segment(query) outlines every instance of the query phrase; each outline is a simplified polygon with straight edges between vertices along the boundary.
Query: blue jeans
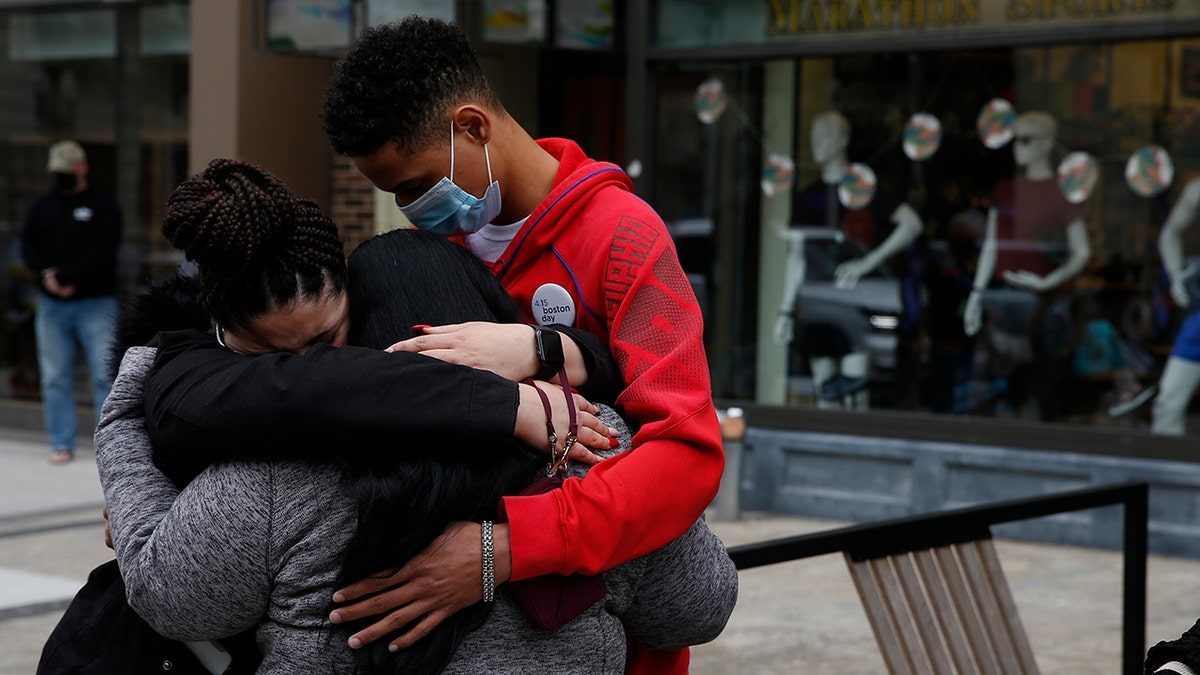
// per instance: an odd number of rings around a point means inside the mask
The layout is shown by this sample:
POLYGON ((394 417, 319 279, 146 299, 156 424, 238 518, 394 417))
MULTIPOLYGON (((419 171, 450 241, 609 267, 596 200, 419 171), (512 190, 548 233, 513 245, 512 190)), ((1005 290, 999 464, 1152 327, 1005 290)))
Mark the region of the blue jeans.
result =
POLYGON ((118 305, 115 296, 108 296, 70 300, 61 300, 44 295, 39 299, 35 326, 45 428, 52 448, 73 450, 75 446, 76 426, 74 379, 76 344, 82 346, 90 373, 96 420, 98 421, 102 404, 113 384, 109 374, 109 352, 113 337, 118 305))

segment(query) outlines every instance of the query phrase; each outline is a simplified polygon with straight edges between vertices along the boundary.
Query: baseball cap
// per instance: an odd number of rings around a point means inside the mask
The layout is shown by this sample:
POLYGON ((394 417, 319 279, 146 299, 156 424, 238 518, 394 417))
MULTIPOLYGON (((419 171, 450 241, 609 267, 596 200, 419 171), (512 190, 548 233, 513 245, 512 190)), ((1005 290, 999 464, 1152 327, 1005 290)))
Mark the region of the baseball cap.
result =
POLYGON ((47 170, 51 172, 68 173, 74 171, 76 166, 86 161, 86 155, 83 149, 77 142, 70 140, 65 140, 53 144, 50 149, 47 170))

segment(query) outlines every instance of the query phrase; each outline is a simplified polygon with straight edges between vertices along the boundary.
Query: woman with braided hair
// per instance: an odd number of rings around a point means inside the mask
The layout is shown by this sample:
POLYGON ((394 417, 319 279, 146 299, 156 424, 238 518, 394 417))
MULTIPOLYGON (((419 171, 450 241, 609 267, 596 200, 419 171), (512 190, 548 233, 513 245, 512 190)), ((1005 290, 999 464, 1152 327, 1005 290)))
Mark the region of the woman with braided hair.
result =
MULTIPOLYGON (((216 323, 218 340, 224 330, 231 330, 244 339, 254 340, 252 326, 272 309, 294 306, 296 310, 312 309, 329 321, 329 329, 312 336, 317 342, 344 344, 347 324, 344 251, 335 226, 312 201, 299 199, 274 176, 238 161, 215 159, 206 171, 180 185, 169 198, 167 215, 162 226, 164 235, 198 264, 203 285, 202 303, 216 323)), ((271 351, 295 351, 299 349, 275 349, 271 351)))
POLYGON ((170 197, 167 216, 162 225, 164 235, 198 265, 201 282, 200 303, 210 316, 216 340, 243 354, 278 351, 301 353, 315 343, 344 344, 348 325, 345 259, 337 229, 312 201, 299 199, 275 177, 247 164, 218 158, 204 172, 181 184, 170 197))
MULTIPOLYGON (((333 226, 313 204, 295 198, 275 178, 244 164, 219 160, 173 195, 164 231, 200 265, 203 297, 217 332, 204 341, 196 331, 159 335, 156 349, 129 349, 97 433, 97 454, 112 524, 112 538, 133 606, 162 634, 179 639, 218 639, 256 627, 264 660, 258 672, 442 672, 623 672, 625 631, 643 643, 669 649, 709 640, 721 631, 736 598, 736 573, 718 539, 700 523, 659 551, 607 573, 608 595, 556 633, 532 629, 504 586, 495 591, 495 603, 479 603, 445 620, 415 646, 394 653, 381 641, 355 652, 346 641, 355 626, 335 627, 328 620, 334 588, 380 570, 397 569, 455 521, 497 520, 498 499, 529 483, 546 461, 511 439, 512 430, 487 429, 471 400, 494 376, 415 355, 378 352, 399 337, 412 336, 414 322, 515 321, 518 311, 493 276, 464 250, 429 234, 401 231, 377 237, 354 252, 347 278, 333 226), (171 424, 196 427, 213 448, 194 441, 184 450, 160 446, 142 415, 167 405, 171 424), (245 416, 259 427, 253 438, 218 442, 202 423, 213 415, 245 416), (400 431, 384 418, 405 401, 410 405, 396 417, 420 416, 426 425, 457 423, 452 435, 433 436, 428 428, 400 431), (211 409, 190 411, 170 402, 197 401, 197 389, 211 394, 211 409), (424 369, 409 377, 391 364, 398 358, 424 369), (445 383, 440 373, 470 372, 474 380, 445 383), (243 392, 228 384, 268 381, 243 392), (349 341, 371 349, 329 347, 349 341), (261 461, 304 457, 315 461, 261 461), (256 233, 239 231, 269 223, 256 233)), ((586 406, 600 416, 594 426, 616 428, 626 449, 630 434, 613 411, 586 406)), ((538 400, 541 429, 533 445, 545 445, 546 414, 538 400)), ((562 389, 547 387, 551 400, 564 400, 562 389)))

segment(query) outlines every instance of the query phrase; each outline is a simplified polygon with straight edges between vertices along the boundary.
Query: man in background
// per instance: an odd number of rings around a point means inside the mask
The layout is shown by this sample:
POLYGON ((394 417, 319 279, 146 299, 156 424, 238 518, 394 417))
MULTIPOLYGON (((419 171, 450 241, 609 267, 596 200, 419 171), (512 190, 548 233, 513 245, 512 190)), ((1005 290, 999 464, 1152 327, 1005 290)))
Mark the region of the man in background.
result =
POLYGON ((50 462, 60 464, 73 460, 76 436, 74 377, 76 345, 82 346, 88 364, 96 418, 113 382, 107 360, 118 306, 116 295, 116 264, 122 229, 120 209, 111 195, 99 193, 88 184, 89 167, 84 149, 75 141, 63 140, 50 147, 47 169, 54 180, 51 190, 34 202, 27 215, 21 235, 23 260, 38 277, 42 293, 37 306, 35 328, 45 426, 51 448, 50 462))

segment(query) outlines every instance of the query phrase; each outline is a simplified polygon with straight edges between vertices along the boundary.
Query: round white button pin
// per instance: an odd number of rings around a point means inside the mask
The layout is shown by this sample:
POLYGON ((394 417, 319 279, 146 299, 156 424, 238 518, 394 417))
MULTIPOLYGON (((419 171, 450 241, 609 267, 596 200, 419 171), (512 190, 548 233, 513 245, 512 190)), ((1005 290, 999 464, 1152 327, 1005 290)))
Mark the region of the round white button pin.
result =
POLYGON ((536 322, 540 325, 560 324, 569 326, 573 326, 576 315, 575 303, 569 293, 562 287, 553 283, 545 283, 535 291, 531 304, 531 312, 536 322))

